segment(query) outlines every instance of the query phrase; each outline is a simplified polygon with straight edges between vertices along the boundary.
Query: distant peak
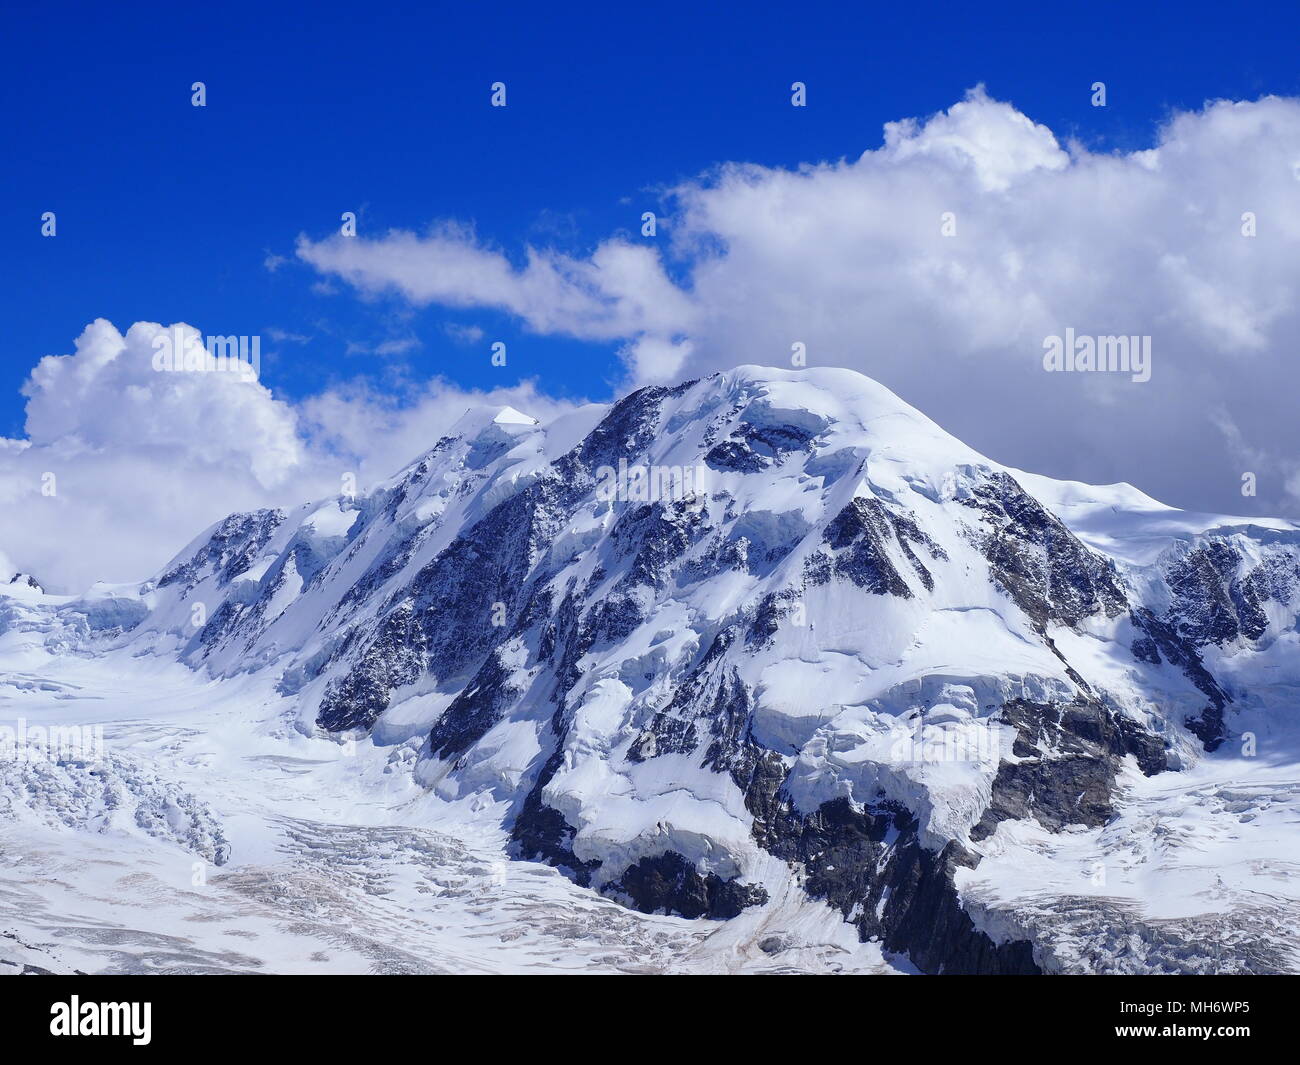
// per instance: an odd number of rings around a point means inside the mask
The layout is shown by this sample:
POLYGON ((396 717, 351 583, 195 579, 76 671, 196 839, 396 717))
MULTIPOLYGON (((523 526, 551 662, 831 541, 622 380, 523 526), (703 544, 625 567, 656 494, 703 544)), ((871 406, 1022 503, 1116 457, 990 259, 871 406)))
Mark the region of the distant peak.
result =
POLYGON ((507 405, 502 407, 493 418, 493 422, 497 424, 532 425, 539 424, 538 420, 507 405))

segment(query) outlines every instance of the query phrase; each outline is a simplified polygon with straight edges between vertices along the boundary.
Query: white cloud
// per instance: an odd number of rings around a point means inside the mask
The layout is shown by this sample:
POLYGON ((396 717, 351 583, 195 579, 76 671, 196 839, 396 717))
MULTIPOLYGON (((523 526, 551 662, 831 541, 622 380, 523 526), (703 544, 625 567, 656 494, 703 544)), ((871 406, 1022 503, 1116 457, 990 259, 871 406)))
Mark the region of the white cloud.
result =
POLYGON ((266 334, 273 342, 280 343, 305 344, 310 342, 312 337, 284 330, 278 327, 272 326, 265 330, 266 334))
POLYGON ((610 239, 584 260, 529 247, 522 268, 452 225, 422 237, 398 232, 376 241, 300 240, 298 254, 323 274, 343 278, 367 293, 395 289, 415 303, 504 309, 539 331, 618 341, 632 382, 667 380, 748 362, 788 364, 792 342, 804 342, 811 363, 852 366, 881 380, 969 442, 1003 461, 1054 475, 1103 482, 1126 480, 1179 505, 1226 511, 1296 509, 1294 458, 1300 454, 1300 421, 1293 413, 1300 377, 1294 339, 1300 332, 1300 100, 1270 97, 1247 103, 1218 102, 1171 118, 1144 152, 1105 154, 1062 144, 1049 129, 977 89, 943 114, 888 124, 883 145, 854 159, 785 169, 731 163, 673 190, 663 232, 673 234, 668 247, 610 239), (1070 328, 1083 335, 1151 335, 1154 373, 1145 385, 1120 375, 1047 374, 1042 368, 1043 339, 1070 328), (1250 453, 1261 457, 1258 500, 1239 496, 1241 447, 1227 447, 1209 411, 1225 411, 1250 453), (1241 234, 1246 211, 1256 217, 1257 236, 1241 234), (955 221, 955 236, 941 235, 945 216, 955 221))
POLYGON ((23 390, 27 397, 25 438, 0 440, 0 565, 33 573, 51 590, 79 592, 97 580, 116 582, 141 579, 156 571, 207 524, 233 511, 290 505, 338 493, 343 472, 353 472, 362 487, 389 476, 426 449, 470 406, 510 404, 545 416, 567 405, 538 395, 533 385, 484 392, 466 391, 436 380, 414 390, 373 392, 359 382, 294 406, 276 398, 258 380, 220 372, 160 372, 153 369, 154 341, 165 329, 155 323, 136 323, 124 335, 102 318, 89 325, 76 342, 74 354, 41 359, 23 390))
POLYGON ((537 332, 566 334, 592 340, 622 339, 642 333, 672 331, 693 317, 692 301, 664 276, 654 249, 617 240, 602 242, 589 259, 581 260, 555 252, 528 248, 524 266, 517 268, 501 253, 482 246, 468 229, 443 225, 423 237, 397 230, 377 240, 336 235, 317 243, 301 236, 296 254, 323 273, 337 275, 368 295, 394 289, 416 304, 437 303, 454 307, 493 307, 515 314, 537 332))
POLYGON ((483 340, 485 333, 481 327, 472 324, 464 325, 457 323, 445 323, 444 328, 445 333, 459 344, 467 346, 479 344, 483 340))
POLYGON ((349 355, 363 355, 396 356, 418 349, 422 346, 420 340, 414 336, 390 338, 373 344, 360 341, 350 341, 346 344, 345 353, 349 355))
MULTIPOLYGON (((70 452, 120 448, 147 450, 177 449, 196 462, 246 465, 263 488, 276 487, 303 459, 292 410, 256 381, 228 372, 159 372, 154 370, 155 338, 167 336, 163 325, 138 322, 123 337, 110 322, 98 318, 77 339, 73 356, 46 356, 36 365, 22 391, 27 397, 25 430, 31 445, 58 447, 70 452)), ((197 337, 197 331, 184 326, 187 335, 197 337)))
POLYGON ((370 387, 355 381, 304 401, 299 408, 304 434, 319 453, 349 457, 356 463, 345 470, 356 473, 359 485, 368 485, 388 477, 429 448, 472 406, 511 406, 544 421, 573 408, 576 404, 544 395, 533 381, 486 391, 465 390, 443 379, 432 379, 395 397, 390 390, 370 387))
POLYGON ((1070 160, 1047 127, 1036 124, 1006 103, 990 100, 982 86, 972 91, 966 100, 920 125, 913 118, 885 124, 885 147, 877 153, 866 153, 863 158, 894 166, 915 159, 934 158, 939 168, 948 171, 971 167, 983 191, 1005 191, 1015 180, 1037 169, 1063 170, 1070 160))
MULTIPOLYGON (((745 361, 788 365, 792 342, 805 343, 810 363, 852 366, 881 380, 969 443, 1012 465, 1097 482, 1125 480, 1178 505, 1241 513, 1300 509, 1300 359, 1300 100, 1217 103, 1171 118, 1148 151, 1109 155, 1061 145, 1051 131, 978 91, 940 116, 889 124, 883 145, 851 160, 786 169, 730 164, 672 190, 661 243, 609 239, 583 258, 531 246, 517 262, 458 226, 366 239, 299 240, 298 255, 319 270, 323 289, 340 278, 366 294, 397 291, 414 304, 505 310, 532 330, 616 343, 632 384, 694 376, 745 361), (1145 334, 1153 337, 1153 379, 1139 385, 1120 375, 1046 374, 1041 363, 1043 338, 1069 327, 1090 335, 1145 334), (1239 496, 1244 472, 1258 475, 1258 498, 1239 496), (1255 214, 1257 237, 1241 236, 1244 212, 1255 214), (941 218, 951 212, 957 235, 941 235, 941 218)), ((393 393, 353 381, 295 406, 234 375, 153 372, 151 342, 163 327, 139 322, 123 335, 102 319, 86 328, 72 355, 40 360, 28 383, 25 437, 0 441, 0 546, 12 564, 61 589, 78 590, 96 579, 133 580, 154 571, 203 525, 233 510, 289 504, 334 493, 346 471, 364 484, 385 477, 426 448, 471 404, 507 403, 542 417, 565 404, 545 397, 545 382, 476 394, 439 381, 393 393), (42 495, 43 475, 55 474, 56 495, 42 495)))

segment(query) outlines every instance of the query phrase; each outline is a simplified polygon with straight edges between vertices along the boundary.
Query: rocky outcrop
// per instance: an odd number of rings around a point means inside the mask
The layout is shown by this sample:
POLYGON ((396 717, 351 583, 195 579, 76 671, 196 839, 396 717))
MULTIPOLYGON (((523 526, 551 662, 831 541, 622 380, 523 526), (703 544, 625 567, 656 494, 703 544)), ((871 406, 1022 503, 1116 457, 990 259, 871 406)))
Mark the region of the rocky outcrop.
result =
POLYGON ((1017 731, 1011 752, 1016 760, 1002 761, 995 776, 990 804, 970 834, 976 841, 990 835, 1001 820, 1031 818, 1055 832, 1069 825, 1102 826, 1113 817, 1116 794, 1115 781, 1120 761, 1131 754, 1144 774, 1152 775, 1168 768, 1164 743, 1129 719, 1113 714, 1095 700, 1082 697, 1069 704, 1043 704, 1015 699, 1002 707, 1001 719, 1017 731))
POLYGON ((693 919, 703 917, 722 919, 735 918, 745 907, 764 904, 768 899, 766 891, 758 886, 742 884, 737 879, 725 880, 710 872, 702 874, 680 854, 667 852, 643 858, 628 868, 617 881, 607 885, 606 892, 616 897, 622 895, 638 910, 649 913, 666 912, 693 919))
POLYGON ((1052 622, 1072 626, 1099 612, 1111 617, 1121 612, 1128 603, 1112 566, 1092 552, 1062 523, 1006 473, 987 472, 978 478, 961 502, 979 512, 984 530, 978 539, 993 578, 1029 617, 1043 627, 1052 622))

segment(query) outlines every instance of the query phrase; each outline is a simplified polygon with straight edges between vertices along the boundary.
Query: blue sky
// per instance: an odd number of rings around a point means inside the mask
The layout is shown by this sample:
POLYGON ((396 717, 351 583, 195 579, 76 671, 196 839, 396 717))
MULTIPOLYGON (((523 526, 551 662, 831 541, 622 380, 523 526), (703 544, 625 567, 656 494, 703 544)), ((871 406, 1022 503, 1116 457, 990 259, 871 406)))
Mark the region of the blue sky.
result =
POLYGON ((545 418, 574 402, 747 363, 788 365, 792 340, 806 344, 811 365, 846 365, 877 378, 976 449, 1014 467, 1100 485, 1125 480, 1171 505, 1226 514, 1300 515, 1300 365, 1293 340, 1300 332, 1300 17, 1298 5, 855 5, 409 5, 61 5, 11 4, 0 43, 0 101, 9 147, 0 180, 5 341, 0 350, 0 559, 66 588, 151 573, 200 528, 227 513, 330 495, 345 471, 372 485, 431 445, 468 403, 511 403, 545 418), (149 321, 262 339, 261 385, 208 387, 150 372, 147 335, 129 328, 149 321), (1065 332, 1152 336, 1155 372, 1148 383, 1042 372, 1043 340, 1065 332), (337 236, 342 212, 358 213, 357 240, 337 236), (60 475, 58 500, 40 503, 43 476, 60 475), (644 210, 661 218, 655 239, 639 232, 644 210), (507 83, 508 107, 489 106, 495 81, 507 83), (791 107, 792 82, 807 83, 807 107, 791 107), (193 82, 206 83, 207 107, 190 106, 193 82), (45 211, 57 214, 57 237, 40 235, 45 211), (489 360, 496 340, 510 350, 505 368, 489 360), (944 240, 938 222, 951 211, 960 227, 944 240), (1106 82, 1106 107, 1092 106, 1095 81, 1106 82))
POLYGON ((438 373, 479 388, 534 375, 554 394, 604 397, 620 374, 615 344, 529 334, 507 315, 433 307, 413 312, 399 301, 313 292, 314 273, 299 262, 268 272, 267 255, 290 257, 299 232, 317 239, 333 231, 342 210, 358 210, 362 234, 461 219, 517 261, 529 241, 580 253, 620 229, 636 235, 641 210, 658 208, 657 191, 726 159, 780 166, 853 156, 880 143, 883 122, 945 109, 977 82, 1056 132, 1101 149, 1143 147, 1172 109, 1198 107, 1206 98, 1299 92, 1300 7, 1279 4, 1260 17, 1221 5, 1181 5, 1176 18, 1158 5, 1011 6, 772 4, 744 14, 723 5, 413 5, 401 15, 377 5, 145 4, 99 7, 25 3, 9 9, 3 57, 4 108, 11 143, 0 200, 7 334, 0 362, 0 435, 22 435, 22 384, 39 356, 63 353, 90 319, 188 321, 209 332, 264 335, 273 329, 311 338, 310 344, 266 343, 263 380, 281 396, 302 396, 362 373, 386 382, 438 373), (490 367, 484 345, 457 344, 444 329, 448 323, 476 323, 511 345, 508 369, 490 367), (354 350, 414 337, 421 347, 385 356, 354 350), (490 109, 487 88, 494 79, 508 83, 509 107, 490 109), (1100 77, 1108 82, 1109 107, 1090 107, 1088 86, 1100 77), (41 238, 38 218, 47 209, 58 213, 58 238, 41 238), (809 107, 789 107, 791 81, 809 84, 809 107), (189 86, 197 79, 208 85, 208 107, 191 108, 189 86))

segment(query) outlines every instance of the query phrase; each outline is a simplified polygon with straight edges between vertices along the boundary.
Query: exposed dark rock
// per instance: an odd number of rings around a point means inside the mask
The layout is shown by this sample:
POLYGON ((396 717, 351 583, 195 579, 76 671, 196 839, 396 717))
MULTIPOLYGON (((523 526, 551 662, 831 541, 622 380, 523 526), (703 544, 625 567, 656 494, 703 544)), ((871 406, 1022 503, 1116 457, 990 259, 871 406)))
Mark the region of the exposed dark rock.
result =
POLYGON ((526 797, 512 827, 511 834, 513 853, 523 860, 544 861, 564 871, 580 886, 589 886, 593 872, 599 868, 599 861, 584 862, 578 859, 571 849, 574 831, 560 812, 546 805, 541 798, 542 790, 558 770, 563 761, 563 756, 558 747, 543 767, 534 785, 526 797))
POLYGON ((1271 598, 1275 582, 1285 581, 1285 571, 1274 563, 1274 567, 1261 566, 1244 576, 1237 575, 1244 558, 1238 551, 1224 540, 1215 539, 1190 553, 1170 567, 1165 577, 1174 598, 1168 619, 1182 636, 1196 646, 1225 643, 1240 638, 1256 640, 1267 630, 1268 619, 1260 603, 1271 598))
POLYGON ((1186 715, 1183 720, 1184 726, 1201 740, 1203 748, 1211 753, 1218 749, 1228 737, 1229 731, 1225 720, 1223 707, 1212 704, 1202 709, 1199 715, 1186 715))
POLYGON ((393 687, 411 683, 425 672, 447 680, 475 674, 489 655, 514 631, 520 609, 531 592, 531 570, 566 520, 566 490, 553 478, 541 479, 497 506, 420 570, 379 626, 377 636, 366 647, 356 665, 325 693, 317 721, 324 728, 368 727, 387 706, 393 687))
MULTIPOLYGON (((628 757, 637 762, 665 753, 695 751, 705 737, 712 740, 705 762, 722 758, 740 743, 736 730, 746 728, 753 707, 748 690, 730 670, 720 669, 735 633, 728 629, 718 636, 692 672, 692 682, 679 686, 672 703, 653 718, 645 733, 635 742, 628 757)), ((605 893, 624 896, 645 913, 661 911, 692 917, 732 918, 744 907, 766 901, 766 893, 760 888, 698 872, 681 855, 672 852, 637 861, 618 880, 603 887, 605 893)), ((511 834, 516 855, 547 861, 568 871, 581 885, 590 883, 599 862, 582 862, 572 852, 573 829, 558 811, 546 805, 541 794, 564 760, 560 751, 568 728, 569 712, 563 704, 550 721, 556 748, 538 774, 514 822, 511 834)), ((451 714, 450 707, 431 738, 436 753, 447 753, 443 723, 451 714)))
POLYGON ((1091 552, 1063 524, 1006 473, 989 473, 971 488, 971 494, 960 502, 981 512, 985 530, 978 543, 989 562, 993 578, 1031 619, 1041 627, 1052 621, 1072 626, 1100 611, 1113 618, 1128 604, 1111 564, 1091 552))
POLYGON ((433 522, 391 542, 340 599, 335 616, 347 616, 377 593, 395 575, 407 565, 424 539, 439 525, 433 522))
POLYGON ((623 557, 630 557, 630 564, 619 584, 620 589, 643 585, 657 589, 664 589, 685 554, 707 529, 707 513, 690 499, 655 502, 634 507, 624 512, 611 530, 609 536, 611 542, 623 557))
POLYGON ((618 881, 607 886, 607 892, 625 895, 636 909, 646 913, 664 912, 691 918, 729 919, 739 915, 745 907, 764 904, 769 898, 762 886, 741 884, 737 879, 725 880, 710 872, 702 875, 681 855, 675 852, 666 853, 643 858, 626 870, 618 881))
POLYGON ((437 757, 449 758, 461 754, 485 735, 502 718, 504 710, 521 692, 509 683, 510 672, 502 665, 497 653, 489 656, 471 682, 462 689, 433 726, 429 735, 430 753, 437 757))
POLYGON ((915 819, 908 810, 890 803, 858 810, 844 798, 828 802, 806 817, 800 816, 780 791, 785 767, 770 755, 756 759, 745 791, 747 805, 755 817, 754 834, 763 848, 804 870, 804 890, 838 909, 857 929, 862 940, 878 940, 886 951, 905 954, 922 972, 960 974, 1030 974, 1039 972, 1029 942, 994 943, 961 907, 953 877, 956 867, 975 861, 955 842, 937 853, 926 850, 917 839, 915 819))
POLYGON ((823 556, 813 555, 804 575, 813 583, 823 583, 831 573, 849 580, 872 593, 907 598, 913 598, 913 591, 894 564, 890 552, 891 544, 903 554, 927 590, 933 590, 933 577, 915 553, 911 544, 921 545, 935 558, 946 558, 945 553, 907 516, 894 513, 878 500, 858 497, 854 499, 829 522, 823 535, 823 541, 835 554, 828 570, 823 556))
POLYGON ((731 438, 713 447, 705 456, 705 463, 712 468, 728 472, 755 473, 775 465, 793 451, 807 450, 813 438, 811 434, 798 426, 786 425, 756 425, 742 421, 733 432, 731 438))
POLYGON ((760 649, 769 645, 777 632, 781 621, 795 610, 801 597, 796 589, 788 589, 781 592, 768 594, 760 601, 746 634, 746 646, 752 649, 760 649))
MULTIPOLYGON (((675 691, 669 705, 655 713, 647 727, 629 748, 628 756, 634 763, 669 753, 690 753, 696 750, 707 734, 701 734, 700 725, 707 725, 714 739, 735 744, 737 730, 743 728, 752 708, 750 693, 732 669, 726 669, 724 658, 735 637, 734 631, 728 628, 717 635, 706 652, 675 691)), ((711 749, 708 757, 713 758, 715 752, 711 749)))
POLYGON ((1130 619, 1137 630, 1145 634, 1134 641, 1130 648, 1135 657, 1152 664, 1160 664, 1162 658, 1182 671, 1208 699, 1209 703, 1199 716, 1186 718, 1183 724, 1201 740, 1205 750, 1212 752, 1220 746, 1228 735, 1224 715, 1225 709, 1232 699, 1220 686, 1204 665, 1196 647, 1172 626, 1160 620, 1148 608, 1138 608, 1131 612, 1130 619))
POLYGON ((751 450, 741 441, 728 440, 712 448, 705 456, 705 461, 708 466, 716 470, 728 472, 751 473, 759 472, 771 464, 769 460, 751 450))
POLYGON ((200 649, 204 657, 236 631, 244 615, 249 609, 247 605, 232 599, 225 599, 191 641, 190 648, 200 649))
POLYGON ((644 605, 637 596, 625 593, 608 596, 593 605, 584 620, 584 634, 587 638, 584 642, 587 649, 598 644, 614 643, 627 638, 645 619, 644 605))
MULTIPOLYGON (((646 387, 620 401, 585 439, 555 464, 553 473, 536 481, 492 509, 422 569, 394 602, 352 668, 328 687, 316 722, 326 729, 370 727, 387 706, 392 690, 428 672, 446 682, 483 673, 483 682, 461 696, 443 718, 436 748, 452 752, 491 720, 505 693, 490 685, 496 675, 487 658, 520 627, 521 612, 546 576, 534 570, 602 465, 616 466, 619 459, 635 458, 654 438, 663 401, 689 385, 671 389, 646 387), (505 625, 493 623, 503 608, 505 625)), ((653 529, 642 529, 632 570, 636 580, 658 581, 655 563, 671 556, 682 512, 656 504, 638 517, 653 529)), ((616 631, 630 620, 631 600, 625 599, 595 620, 616 631)), ((379 587, 400 562, 396 557, 381 561, 368 577, 370 587, 379 587)), ((334 660, 351 650, 340 646, 334 660)), ((639 525, 635 513, 628 530, 639 525)))
MULTIPOLYGON (((637 503, 615 501, 599 564, 589 573, 582 536, 561 537, 608 467, 642 463, 665 435, 708 416, 704 461, 715 470, 760 474, 813 447, 815 436, 801 427, 736 420, 755 397, 731 393, 663 424, 664 401, 694 385, 673 389, 645 388, 614 405, 597 427, 546 471, 470 523, 399 588, 394 586, 440 521, 393 526, 386 543, 359 542, 372 519, 394 520, 409 501, 428 495, 434 463, 423 459, 398 483, 364 500, 345 555, 318 557, 315 538, 293 539, 259 583, 243 582, 221 604, 197 639, 205 649, 260 633, 277 589, 295 572, 309 585, 354 558, 365 571, 337 601, 327 639, 285 679, 287 692, 330 670, 317 721, 326 730, 369 729, 398 689, 432 678, 456 695, 430 730, 426 752, 463 768, 466 753, 516 706, 547 706, 551 724, 525 794, 512 808, 512 849, 518 857, 548 861, 584 885, 600 882, 600 863, 576 857, 573 826, 542 797, 565 760, 576 688, 593 652, 622 643, 650 619, 664 596, 722 572, 766 576, 796 549, 807 556, 792 584, 731 608, 720 619, 691 622, 705 650, 668 680, 624 667, 641 700, 628 759, 640 763, 672 752, 735 781, 752 816, 757 843, 796 870, 809 894, 834 906, 867 938, 929 972, 1025 973, 1038 971, 1029 942, 993 943, 961 906, 953 876, 978 860, 958 843, 923 842, 915 813, 879 794, 863 805, 836 798, 808 814, 794 808, 785 787, 793 757, 761 746, 753 736, 754 699, 736 655, 768 648, 810 585, 842 580, 867 594, 914 600, 935 588, 934 563, 949 556, 893 496, 854 498, 817 533, 796 513, 747 512, 727 492, 637 503)), ((1300 574, 1294 555, 1267 557, 1252 570, 1229 540, 1212 540, 1183 556, 1166 572, 1172 603, 1164 618, 1129 602, 1114 565, 1091 551, 1008 474, 975 470, 955 530, 979 546, 991 580, 1019 606, 1081 694, 1069 704, 1008 701, 999 713, 1016 731, 1013 755, 998 766, 989 806, 970 835, 981 841, 1006 819, 1034 818, 1048 829, 1103 825, 1114 816, 1115 775, 1129 753, 1147 775, 1167 768, 1162 739, 1107 706, 1052 640, 1053 627, 1130 613, 1135 659, 1182 670, 1209 702, 1187 725, 1212 751, 1227 734, 1223 713, 1231 700, 1206 667, 1197 648, 1265 634, 1269 601, 1290 602, 1300 574)), ((603 889, 643 910, 725 919, 767 898, 760 887, 723 879, 670 850, 638 860, 603 889)), ((158 582, 192 585, 211 573, 227 584, 251 568, 285 516, 265 511, 227 519, 189 560, 158 582)), ((491 428, 472 442, 441 489, 442 501, 473 495, 514 438, 491 428)), ((863 471, 863 457, 852 447, 807 467, 808 479, 863 471)), ((787 949, 786 940, 770 935, 759 944, 768 953, 787 949)))
POLYGON ((428 657, 424 629, 416 622, 414 604, 406 600, 384 619, 376 636, 368 645, 359 662, 345 675, 330 684, 320 702, 316 723, 330 732, 360 728, 368 729, 388 705, 393 688, 416 682, 428 657))
POLYGON ((566 456, 556 463, 557 472, 562 479, 576 481, 592 478, 601 465, 617 469, 620 458, 634 464, 655 439, 664 400, 680 394, 694 385, 694 381, 672 388, 650 386, 637 390, 615 404, 597 426, 566 456))
MULTIPOLYGON (((958 865, 974 865, 977 859, 953 841, 936 854, 920 844, 914 814, 891 801, 858 809, 844 799, 832 800, 805 817, 793 807, 783 790, 789 766, 777 753, 760 748, 747 732, 732 746, 729 760, 714 756, 709 763, 728 770, 744 793, 757 841, 768 851, 804 870, 806 891, 834 905, 856 925, 863 939, 879 939, 886 950, 906 954, 921 971, 953 973, 1037 973, 1029 942, 996 944, 977 928, 960 904, 952 877, 958 865)), ((1016 763, 1004 763, 995 782, 992 804, 971 836, 982 839, 1004 818, 1033 816, 1054 830, 1069 824, 1103 824, 1113 815, 1112 796, 1118 761, 1131 752, 1144 773, 1153 774, 1167 767, 1164 743, 1131 721, 1090 700, 1081 699, 1064 707, 1015 701, 1004 706, 1003 717, 1017 729, 1016 763)))
POLYGON ((1011 752, 1017 761, 1003 760, 995 777, 990 804, 971 832, 972 839, 985 839, 1002 820, 1032 818, 1053 832, 1073 823, 1097 828, 1114 817, 1113 793, 1120 760, 1132 753, 1147 776, 1167 769, 1165 744, 1127 718, 1114 714, 1097 701, 1081 698, 1064 705, 1013 700, 1002 706, 1001 719, 1015 728, 1017 736, 1011 752))
POLYGON ((185 561, 178 564, 158 578, 157 587, 162 588, 174 584, 180 584, 189 589, 209 571, 219 573, 219 583, 223 587, 250 567, 285 518, 284 512, 279 510, 260 510, 255 512, 232 515, 219 523, 205 544, 185 561))

